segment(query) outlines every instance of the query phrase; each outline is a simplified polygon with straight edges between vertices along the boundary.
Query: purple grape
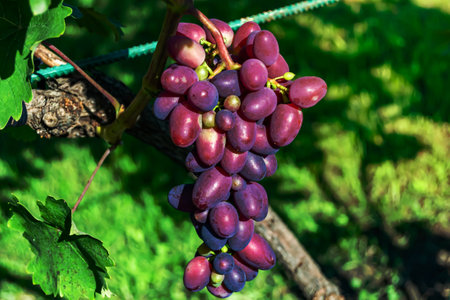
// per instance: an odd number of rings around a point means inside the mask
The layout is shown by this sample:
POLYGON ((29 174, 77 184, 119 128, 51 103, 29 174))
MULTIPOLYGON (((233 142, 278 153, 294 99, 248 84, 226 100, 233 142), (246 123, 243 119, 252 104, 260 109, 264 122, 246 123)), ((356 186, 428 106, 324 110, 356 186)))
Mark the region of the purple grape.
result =
POLYGON ((242 250, 236 253, 240 260, 251 267, 263 270, 267 270, 272 268, 276 262, 276 257, 272 249, 266 240, 256 233, 254 233, 252 238, 249 244, 242 250))
POLYGON ((209 212, 209 210, 199 211, 201 210, 195 210, 193 214, 194 219, 198 222, 202 224, 206 223, 208 218, 209 212))
POLYGON ((206 165, 209 166, 217 164, 222 158, 224 154, 225 144, 226 141, 225 134, 218 131, 214 128, 205 128, 201 130, 201 131, 195 143, 196 147, 196 152, 201 162, 206 165))
POLYGON ((249 181, 258 181, 262 180, 265 176, 267 171, 265 163, 263 158, 260 156, 251 152, 248 153, 248 154, 246 163, 243 168, 239 173, 243 178, 249 181))
POLYGON ((232 292, 230 291, 222 284, 220 286, 216 287, 215 287, 210 284, 206 286, 208 287, 207 288, 210 293, 216 297, 221 298, 226 298, 232 295, 232 292))
POLYGON ((239 266, 244 272, 246 276, 246 281, 250 281, 254 279, 258 274, 258 269, 253 268, 242 262, 236 254, 233 254, 234 261, 235 265, 239 266))
POLYGON ((244 272, 239 266, 235 265, 231 271, 226 274, 224 279, 223 284, 226 288, 233 292, 238 292, 243 289, 244 286, 246 281, 245 274, 244 272))
MULTIPOLYGON (((210 19, 211 21, 217 28, 221 33, 226 47, 232 46, 231 45, 233 41, 234 33, 230 26, 225 22, 221 20, 217 19, 210 19)), ((205 28, 206 36, 208 41, 214 44, 216 43, 216 42, 211 33, 209 30, 205 28)))
POLYGON ((236 119, 235 126, 231 130, 226 133, 228 143, 236 150, 239 152, 245 152, 251 149, 255 143, 256 135, 256 126, 255 122, 245 120, 241 117, 239 113, 236 115, 236 119))
POLYGON ((241 103, 239 96, 231 95, 227 97, 226 97, 223 104, 225 109, 227 109, 232 112, 235 112, 239 110, 241 103))
POLYGON ((232 185, 231 189, 235 191, 239 191, 245 189, 245 188, 247 184, 245 180, 239 175, 237 174, 233 174, 232 177, 232 185))
POLYGON ((226 109, 221 109, 216 115, 215 123, 217 124, 217 128, 224 132, 231 130, 234 126, 236 117, 235 113, 232 112, 226 109))
POLYGON ((257 154, 264 155, 268 155, 276 153, 279 149, 274 147, 269 143, 267 135, 267 130, 266 126, 257 124, 256 127, 256 137, 255 142, 251 150, 253 152, 257 154))
POLYGON ((193 144, 199 135, 201 131, 201 115, 192 110, 186 102, 180 102, 174 109, 170 115, 169 128, 171 138, 174 144, 180 147, 184 148, 189 146, 193 144))
POLYGON ((294 140, 298 133, 301 127, 303 119, 303 115, 301 110, 297 106, 293 104, 279 104, 274 112, 271 117, 268 133, 269 141, 276 147, 283 147, 290 144, 294 140))
POLYGON ((170 113, 175 107, 183 97, 166 91, 162 91, 157 97, 155 100, 153 107, 153 110, 155 117, 161 120, 165 120, 168 117, 170 113))
POLYGON ((217 89, 220 97, 225 98, 231 95, 240 96, 242 94, 239 80, 238 71, 234 70, 227 70, 223 71, 214 77, 211 81, 217 89))
POLYGON ((279 48, 278 43, 275 37, 271 32, 266 30, 262 30, 256 34, 253 44, 253 53, 255 57, 263 62, 267 67, 275 63, 279 55, 279 48))
POLYGON ((232 237, 228 239, 228 244, 230 248, 234 251, 239 251, 245 248, 248 244, 252 238, 254 231, 254 221, 251 219, 247 220, 239 220, 237 233, 232 237))
POLYGON ((197 180, 194 185, 193 194, 193 202, 197 208, 201 210, 205 210, 212 207, 217 203, 223 199, 230 192, 231 186, 231 176, 227 175, 222 169, 217 167, 215 167, 202 173, 197 180))
POLYGON ((222 238, 217 236, 211 228, 206 224, 205 225, 201 225, 200 232, 200 237, 209 248, 215 251, 220 250, 227 242, 227 238, 222 238))
POLYGON ((256 23, 252 21, 244 23, 244 24, 236 31, 233 42, 233 51, 235 54, 239 54, 241 50, 241 49, 245 48, 247 41, 247 39, 250 34, 255 31, 259 31, 261 30, 260 26, 256 23))
POLYGON ((208 166, 201 162, 201 161, 198 156, 198 155, 195 151, 193 152, 189 152, 187 156, 186 155, 185 164, 186 168, 189 172, 196 173, 203 172, 207 170, 212 168, 212 166, 208 166))
POLYGON ((230 254, 226 253, 220 253, 214 258, 213 263, 213 265, 214 271, 218 273, 223 275, 226 274, 232 270, 234 266, 234 259, 230 254))
POLYGON ((246 95, 242 103, 240 110, 243 116, 250 120, 255 121, 266 117, 270 115, 274 112, 277 105, 277 97, 274 91, 266 87, 264 87, 256 91, 246 95))
POLYGON ((229 238, 236 233, 238 224, 239 218, 238 214, 234 206, 227 202, 221 202, 215 206, 210 210, 209 217, 209 223, 211 228, 217 236, 224 238, 229 238))
POLYGON ((282 76, 287 72, 289 72, 289 67, 287 63, 281 54, 279 54, 277 60, 271 65, 267 68, 268 70, 268 74, 269 78, 276 78, 282 76))
POLYGON ((228 145, 225 148, 224 154, 220 163, 221 166, 227 173, 232 174, 238 173, 244 166, 247 159, 248 152, 239 153, 233 149, 228 145))
POLYGON ((198 81, 197 73, 192 69, 188 67, 179 65, 173 64, 166 69, 162 74, 161 79, 161 83, 164 90, 171 92, 178 95, 184 95, 187 91, 194 83, 198 81))
POLYGON ((187 37, 196 42, 199 43, 201 39, 206 39, 206 34, 202 27, 196 24, 190 23, 186 23, 180 22, 177 28, 176 35, 181 36, 187 37))
POLYGON ((168 197, 168 201, 171 206, 176 209, 180 211, 187 212, 192 212, 196 209, 192 201, 193 184, 183 184, 173 187, 169 192, 168 197))
POLYGON ((263 201, 261 193, 259 191, 258 187, 256 187, 255 183, 248 183, 245 189, 239 191, 234 193, 234 202, 237 209, 241 217, 248 219, 252 219, 259 215, 263 205, 263 201))
POLYGON ((269 155, 264 158, 264 163, 265 161, 267 171, 266 173, 266 177, 270 177, 271 176, 276 172, 277 168, 277 160, 275 154, 270 154, 272 155, 269 155))
POLYGON ((268 213, 268 197, 266 192, 263 186, 257 183, 255 183, 255 186, 262 200, 262 207, 260 211, 257 216, 254 217, 254 220, 258 222, 261 221, 263 221, 266 217, 268 213))
POLYGON ((297 79, 291 84, 289 92, 289 98, 291 102, 302 108, 308 108, 313 106, 323 98, 326 94, 327 90, 327 86, 324 80, 318 77, 310 76, 302 77, 297 79))
POLYGON ((254 42, 256 35, 256 34, 260 32, 261 31, 253 31, 247 38, 247 40, 245 48, 245 54, 246 54, 248 58, 253 58, 255 57, 253 52, 254 42))
POLYGON ((248 59, 243 63, 239 72, 239 77, 243 86, 250 91, 256 91, 264 87, 267 82, 268 78, 268 72, 266 66, 260 60, 256 59, 248 59))
POLYGON ((191 86, 188 92, 187 97, 188 102, 198 109, 203 112, 212 111, 217 104, 219 97, 218 92, 216 88, 213 84, 208 81, 198 81, 191 86))
POLYGON ((185 269, 183 280, 185 287, 190 291, 194 292, 202 290, 209 282, 211 273, 211 266, 207 258, 201 256, 197 256, 192 259, 188 264, 185 269))
POLYGON ((201 65, 205 59, 205 52, 202 46, 198 43, 185 36, 179 36, 177 35, 169 37, 168 42, 168 52, 170 57, 171 57, 180 64, 187 66, 194 69, 201 65))

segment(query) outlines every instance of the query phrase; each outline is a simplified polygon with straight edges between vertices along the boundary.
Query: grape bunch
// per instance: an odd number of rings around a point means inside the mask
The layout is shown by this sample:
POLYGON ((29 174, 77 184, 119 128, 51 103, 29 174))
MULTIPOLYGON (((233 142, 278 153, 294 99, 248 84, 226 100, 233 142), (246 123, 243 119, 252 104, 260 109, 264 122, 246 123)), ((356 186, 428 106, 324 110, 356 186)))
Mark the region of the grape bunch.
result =
POLYGON ((275 265, 276 257, 268 242, 254 231, 254 223, 265 219, 268 212, 268 196, 263 186, 257 182, 274 174, 277 168, 276 154, 280 148, 290 144, 298 134, 303 120, 302 109, 313 106, 325 96, 327 89, 326 83, 318 77, 303 77, 293 80, 295 76, 280 53, 276 37, 269 31, 263 30, 254 22, 246 22, 234 33, 228 24, 220 20, 210 19, 221 33, 225 44, 231 53, 235 66, 227 70, 218 53, 216 42, 208 30, 194 23, 180 23, 175 35, 169 38, 167 52, 176 62, 168 67, 161 76, 162 91, 155 100, 153 110, 157 118, 169 121, 170 136, 174 144, 183 148, 195 145, 186 157, 185 167, 198 177, 194 184, 181 184, 171 189, 168 196, 169 203, 178 210, 189 213, 194 227, 203 244, 198 248, 195 256, 186 267, 184 275, 184 286, 191 291, 199 291, 206 287, 211 294, 221 298, 225 298, 242 289, 247 281, 253 280, 260 270, 269 270, 275 265))

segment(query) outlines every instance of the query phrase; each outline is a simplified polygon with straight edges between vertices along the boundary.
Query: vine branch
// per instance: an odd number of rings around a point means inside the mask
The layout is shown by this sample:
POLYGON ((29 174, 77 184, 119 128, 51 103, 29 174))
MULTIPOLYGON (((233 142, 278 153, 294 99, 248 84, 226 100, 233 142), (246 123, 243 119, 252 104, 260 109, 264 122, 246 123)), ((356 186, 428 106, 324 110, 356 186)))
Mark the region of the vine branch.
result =
POLYGON ((99 161, 95 169, 92 174, 83 190, 78 199, 76 203, 72 209, 72 214, 74 214, 77 208, 81 202, 90 186, 96 175, 98 171, 106 159, 109 155, 117 146, 118 145, 113 145, 107 149, 106 150, 99 161))

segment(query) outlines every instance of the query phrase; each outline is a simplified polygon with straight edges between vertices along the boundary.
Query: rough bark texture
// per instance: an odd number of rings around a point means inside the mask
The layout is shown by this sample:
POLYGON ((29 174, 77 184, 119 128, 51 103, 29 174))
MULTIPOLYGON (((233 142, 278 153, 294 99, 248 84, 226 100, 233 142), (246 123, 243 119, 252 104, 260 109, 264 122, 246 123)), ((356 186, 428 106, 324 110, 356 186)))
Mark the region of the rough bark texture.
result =
MULTIPOLYGON (((27 105, 28 117, 27 124, 43 137, 95 137, 95 126, 111 122, 114 117, 114 110, 104 97, 93 90, 87 82, 75 75, 69 78, 61 78, 47 82, 50 89, 42 90, 33 90, 33 100, 27 105)), ((338 288, 324 277, 318 266, 282 220, 270 207, 269 213, 265 220, 257 223, 256 230, 261 235, 269 242, 286 272, 298 285, 307 299, 344 299, 338 288)), ((129 130, 128 133, 163 152, 178 163, 183 164, 185 156, 189 149, 183 149, 175 147, 169 138, 167 122, 160 121, 154 117, 150 107, 147 108, 140 117, 135 127, 129 130)), ((119 82, 98 73, 93 76, 99 83, 121 102, 127 104, 133 99, 134 95, 126 86, 119 82)))

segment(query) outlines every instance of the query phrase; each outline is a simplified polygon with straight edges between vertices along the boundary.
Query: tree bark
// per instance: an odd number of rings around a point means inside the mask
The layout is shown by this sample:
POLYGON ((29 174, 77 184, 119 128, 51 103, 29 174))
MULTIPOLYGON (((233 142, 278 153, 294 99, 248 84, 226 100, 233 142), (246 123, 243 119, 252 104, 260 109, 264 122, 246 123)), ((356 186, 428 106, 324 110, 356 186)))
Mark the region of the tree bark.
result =
MULTIPOLYGON (((70 77, 54 79, 47 81, 48 89, 33 89, 33 100, 27 104, 28 119, 27 124, 41 136, 46 138, 57 137, 77 138, 84 137, 94 137, 96 125, 111 123, 114 119, 114 109, 107 99, 94 89, 83 79, 76 75, 70 77)), ((295 236, 277 214, 269 206, 269 213, 264 221, 256 223, 256 231, 267 240, 275 252, 278 260, 289 277, 296 282, 307 299, 344 299, 336 285, 331 282, 321 273, 320 269, 295 236)), ((147 107, 141 115, 134 127, 127 131, 127 133, 156 148, 177 162, 184 165, 184 158, 189 150, 176 147, 170 139, 168 132, 168 123, 154 118, 151 107, 147 107)), ((95 80, 122 103, 127 104, 134 98, 134 94, 121 82, 107 77, 100 73, 93 72, 95 80)))

